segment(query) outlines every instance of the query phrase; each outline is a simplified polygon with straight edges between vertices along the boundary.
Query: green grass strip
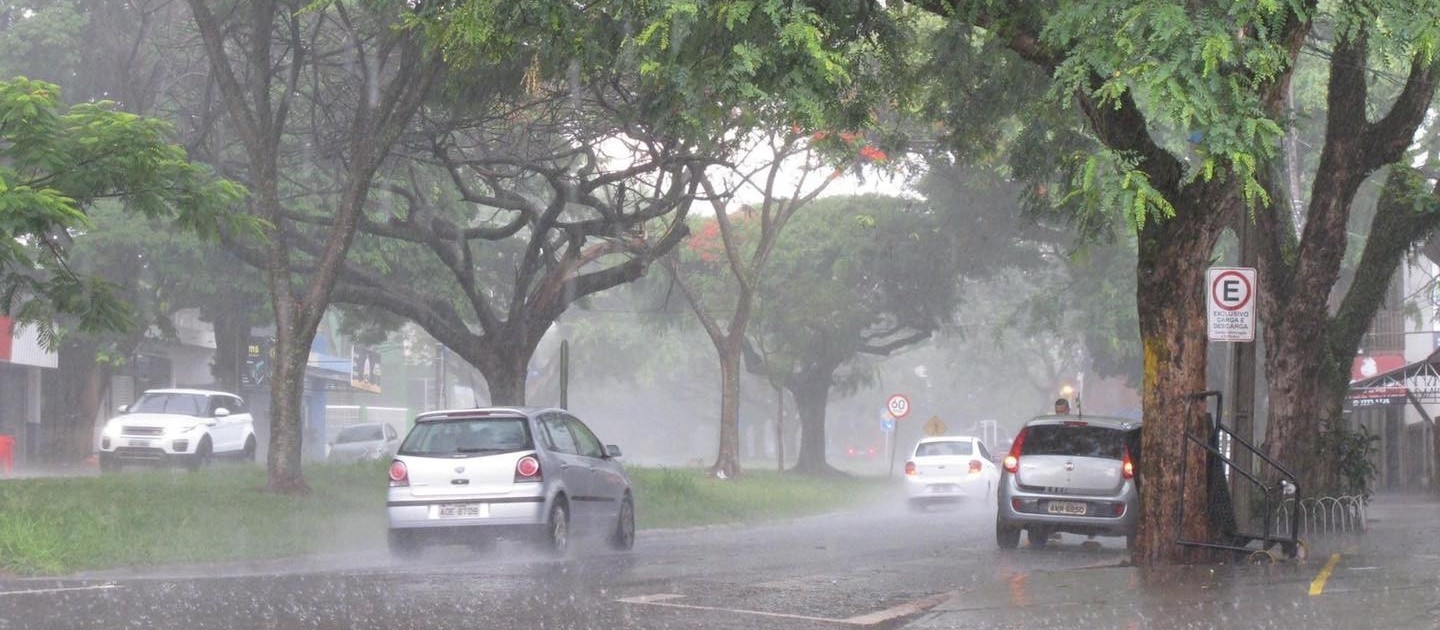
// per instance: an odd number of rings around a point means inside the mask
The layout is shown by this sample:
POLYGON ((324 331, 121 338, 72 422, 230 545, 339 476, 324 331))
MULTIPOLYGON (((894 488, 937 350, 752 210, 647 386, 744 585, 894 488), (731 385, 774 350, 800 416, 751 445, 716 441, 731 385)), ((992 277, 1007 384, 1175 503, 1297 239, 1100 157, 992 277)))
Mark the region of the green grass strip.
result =
MULTIPOLYGON (((385 464, 372 463, 355 465, 308 465, 305 474, 312 493, 300 498, 263 492, 265 471, 255 466, 219 466, 195 473, 178 470, 131 471, 99 477, 13 479, 0 481, 0 574, 35 576, 120 568, 305 556, 385 547, 385 464)), ((813 478, 755 471, 735 480, 715 480, 694 469, 631 469, 639 528, 665 528, 778 519, 837 510, 875 496, 890 486, 878 480, 854 478, 813 478)))

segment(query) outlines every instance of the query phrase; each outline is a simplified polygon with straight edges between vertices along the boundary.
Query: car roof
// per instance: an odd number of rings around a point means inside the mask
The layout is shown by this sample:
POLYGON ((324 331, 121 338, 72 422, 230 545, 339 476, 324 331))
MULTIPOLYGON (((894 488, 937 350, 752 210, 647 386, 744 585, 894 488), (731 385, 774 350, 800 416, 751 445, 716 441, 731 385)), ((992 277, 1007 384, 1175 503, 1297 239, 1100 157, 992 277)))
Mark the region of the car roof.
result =
POLYGON ((486 417, 528 417, 535 416, 548 411, 565 411, 559 409, 536 407, 514 406, 490 406, 492 407, 463 408, 429 411, 418 415, 415 420, 419 422, 452 419, 486 417))
POLYGON ((1141 428, 1141 422, 1133 419, 1117 417, 1092 415, 1047 415, 1037 416, 1027 422, 1025 426, 1046 425, 1058 425, 1070 423, 1083 423, 1090 425, 1121 430, 1129 430, 1141 428))
POLYGON ((161 388, 157 389, 144 390, 143 394, 185 394, 214 395, 239 396, 233 393, 215 390, 208 390, 185 388, 161 388))
POLYGON ((950 441, 981 441, 978 437, 966 435, 946 435, 944 436, 933 436, 925 437, 919 440, 919 444, 950 441))

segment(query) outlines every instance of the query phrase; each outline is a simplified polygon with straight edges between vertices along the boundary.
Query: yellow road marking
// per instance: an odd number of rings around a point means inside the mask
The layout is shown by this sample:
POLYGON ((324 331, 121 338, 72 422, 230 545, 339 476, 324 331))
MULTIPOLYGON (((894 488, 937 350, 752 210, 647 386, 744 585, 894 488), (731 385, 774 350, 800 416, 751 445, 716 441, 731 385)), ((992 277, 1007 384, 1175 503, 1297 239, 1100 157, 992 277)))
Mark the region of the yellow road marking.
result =
POLYGON ((1341 558, 1341 554, 1336 553, 1331 555, 1328 561, 1311 584, 1309 591, 1309 596, 1317 596, 1323 593, 1325 584, 1328 579, 1341 558))

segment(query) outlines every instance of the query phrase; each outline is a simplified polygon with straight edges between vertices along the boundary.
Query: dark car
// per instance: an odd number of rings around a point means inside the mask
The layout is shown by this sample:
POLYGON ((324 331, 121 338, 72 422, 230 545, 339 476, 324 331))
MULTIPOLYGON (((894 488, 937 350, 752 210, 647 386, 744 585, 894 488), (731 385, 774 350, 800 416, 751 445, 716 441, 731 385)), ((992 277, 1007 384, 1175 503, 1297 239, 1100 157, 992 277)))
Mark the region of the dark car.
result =
POLYGON ((1135 472, 1138 453, 1132 453, 1132 445, 1138 445, 1140 423, 1122 418, 1065 415, 1037 417, 1028 422, 1015 439, 1002 467, 997 506, 996 537, 1000 549, 1015 549, 1023 529, 1032 547, 1043 547, 1051 534, 1062 532, 1089 535, 1126 537, 1127 547, 1132 547, 1138 519, 1139 485, 1135 472))

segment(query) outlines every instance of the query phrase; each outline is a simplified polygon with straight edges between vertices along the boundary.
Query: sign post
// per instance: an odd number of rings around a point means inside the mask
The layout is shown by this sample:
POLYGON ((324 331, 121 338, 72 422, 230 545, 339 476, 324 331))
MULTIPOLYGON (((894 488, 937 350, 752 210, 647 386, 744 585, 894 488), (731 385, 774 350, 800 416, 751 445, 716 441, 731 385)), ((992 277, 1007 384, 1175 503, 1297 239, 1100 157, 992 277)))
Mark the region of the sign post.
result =
MULTIPOLYGON (((886 402, 886 410, 893 420, 891 424, 896 424, 910 413, 910 401, 907 396, 897 393, 890 396, 886 402)), ((890 440, 889 471, 886 476, 893 475, 896 448, 898 444, 898 432, 893 432, 894 438, 890 440)), ((887 432, 887 436, 893 434, 887 432)))
POLYGON ((1229 342, 1253 342, 1255 337, 1256 321, 1255 297, 1257 290, 1255 268, 1213 267, 1206 271, 1206 288, 1207 337, 1210 341, 1229 342))

